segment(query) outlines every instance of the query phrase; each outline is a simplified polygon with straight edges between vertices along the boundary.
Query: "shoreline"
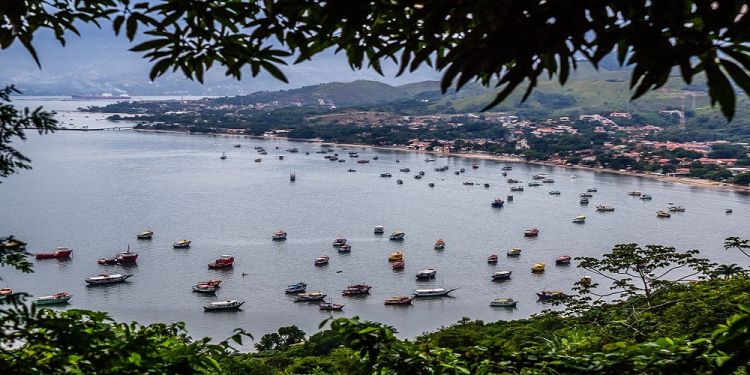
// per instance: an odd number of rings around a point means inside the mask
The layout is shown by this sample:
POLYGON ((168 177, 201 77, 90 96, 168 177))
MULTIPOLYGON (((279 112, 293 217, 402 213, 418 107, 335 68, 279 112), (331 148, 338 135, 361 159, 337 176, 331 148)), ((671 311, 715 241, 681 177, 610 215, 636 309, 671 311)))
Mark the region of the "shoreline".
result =
POLYGON ((742 193, 750 193, 750 186, 734 185, 710 180, 660 175, 639 172, 571 165, 562 165, 544 161, 529 161, 520 157, 471 153, 441 153, 429 151, 409 149, 402 147, 394 147, 331 142, 311 139, 300 139, 284 137, 268 137, 239 134, 213 133, 194 133, 182 131, 147 129, 131 129, 137 132, 166 133, 171 134, 204 135, 236 137, 266 140, 281 140, 285 141, 324 144, 329 144, 341 147, 354 147, 403 152, 431 155, 441 155, 469 159, 531 164, 543 166, 587 171, 597 173, 607 173, 625 176, 645 178, 651 180, 702 188, 737 192, 742 193))

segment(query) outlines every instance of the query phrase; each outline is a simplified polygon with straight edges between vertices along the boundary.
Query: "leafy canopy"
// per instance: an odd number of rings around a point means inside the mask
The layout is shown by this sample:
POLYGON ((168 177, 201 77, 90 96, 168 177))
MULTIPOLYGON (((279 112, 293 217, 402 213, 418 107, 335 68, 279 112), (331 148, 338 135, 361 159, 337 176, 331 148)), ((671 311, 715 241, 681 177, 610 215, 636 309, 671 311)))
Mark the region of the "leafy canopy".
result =
POLYGON ((620 64, 633 68, 630 84, 635 98, 664 85, 675 68, 688 84, 701 71, 706 75, 712 104, 718 103, 725 116, 731 120, 735 110, 735 85, 750 94, 750 46, 750 20, 747 3, 741 0, 712 1, 700 0, 613 0, 485 1, 481 0, 367 1, 330 0, 204 1, 172 0, 134 3, 128 0, 24 0, 0 2, 0 49, 19 42, 37 59, 32 36, 41 29, 50 29, 63 45, 68 33, 78 34, 76 23, 85 22, 100 25, 110 21, 116 34, 123 32, 132 41, 140 32, 146 39, 132 48, 153 62, 152 80, 170 70, 180 70, 188 77, 202 82, 206 70, 217 64, 224 66, 227 74, 240 79, 243 68, 249 67, 253 77, 263 70, 286 83, 281 66, 307 60, 329 48, 344 53, 352 69, 370 68, 382 74, 382 62, 389 60, 399 64, 398 75, 426 65, 443 72, 442 89, 459 88, 472 81, 498 88, 497 96, 486 108, 496 105, 525 82, 527 98, 541 76, 556 77, 562 85, 581 60, 597 66, 605 56, 615 51, 620 64))

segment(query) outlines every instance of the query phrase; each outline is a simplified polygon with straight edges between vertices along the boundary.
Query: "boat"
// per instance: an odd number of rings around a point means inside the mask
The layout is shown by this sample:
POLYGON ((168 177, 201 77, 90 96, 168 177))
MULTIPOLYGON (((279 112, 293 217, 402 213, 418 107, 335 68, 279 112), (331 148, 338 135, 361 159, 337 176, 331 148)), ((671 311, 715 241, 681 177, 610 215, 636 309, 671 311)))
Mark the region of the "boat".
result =
POLYGON ((237 148, 241 148, 241 144, 236 144, 232 147, 237 148))
POLYGON ((512 167, 510 166, 504 166, 500 169, 503 171, 511 171, 512 169, 512 167))
POLYGON ((133 275, 128 273, 127 275, 121 274, 114 274, 110 275, 106 274, 99 274, 98 276, 90 277, 85 279, 85 282, 92 285, 108 284, 124 282, 133 275))
POLYGON ((534 181, 530 181, 532 182, 528 182, 528 186, 531 187, 537 187, 541 186, 541 183, 536 182, 534 181))
POLYGON ((561 195, 561 192, 557 190, 552 190, 554 191, 549 191, 549 195, 561 195))
POLYGON ((415 298, 414 296, 407 296, 401 295, 399 296, 395 296, 385 299, 384 304, 387 305, 410 305, 415 298))
POLYGON ((129 264, 136 263, 138 255, 140 255, 136 252, 131 251, 128 247, 128 250, 125 251, 116 256, 117 262, 121 264, 129 264))
POLYGON ((208 264, 208 268, 211 269, 215 269, 228 268, 233 267, 234 259, 232 256, 226 255, 222 255, 221 257, 217 259, 213 262, 208 264))
POLYGON ((345 296, 354 296, 358 295, 369 294, 372 287, 366 284, 357 284, 355 285, 347 286, 346 288, 342 290, 342 295, 345 296))
POLYGON ((424 176, 418 174, 416 175, 414 175, 414 179, 420 179, 424 176))
POLYGON ((517 301, 516 301, 511 298, 495 298, 494 300, 490 302, 490 306, 495 307, 516 307, 517 303, 517 301))
POLYGON ((333 247, 339 247, 346 244, 347 240, 344 238, 336 238, 333 243, 333 247))
POLYGON ((410 172, 410 169, 408 168, 402 168, 398 170, 401 172, 410 172))
POLYGON ((98 264, 103 265, 115 265, 119 262, 118 261, 116 257, 105 257, 103 258, 99 258, 97 261, 98 264))
POLYGON ((578 284, 583 287, 586 288, 590 287, 592 285, 592 281, 593 281, 591 276, 584 276, 579 280, 578 284))
POLYGON ((299 282, 297 283, 288 285, 285 290, 285 293, 290 294, 304 293, 306 289, 307 285, 307 284, 303 282, 299 282))
POLYGON ((652 198, 653 197, 647 194, 642 194, 644 195, 641 195, 639 199, 644 200, 651 200, 652 198))
POLYGON ((433 183, 429 183, 428 186, 432 188, 433 187, 436 185, 433 183))
POLYGON ((532 179, 535 180, 542 180, 546 178, 547 174, 545 173, 542 173, 538 174, 532 175, 532 179))
POLYGON ((532 266, 531 271, 533 273, 543 273, 545 270, 545 263, 541 262, 537 263, 536 263, 532 266))
POLYGON ((515 186, 510 188, 510 191, 515 192, 520 192, 524 191, 524 188, 521 186, 515 186))
POLYGON ((227 157, 225 153, 222 153, 221 157, 219 158, 222 160, 228 159, 227 158, 227 157))
POLYGON ((154 232, 149 229, 147 229, 137 234, 137 239, 145 240, 146 239, 152 239, 154 232))
POLYGON ((298 153, 299 149, 298 151, 298 148, 289 148, 291 149, 287 149, 286 151, 292 153, 298 153))
POLYGON ((593 194, 589 193, 583 193, 579 194, 580 197, 585 198, 589 198, 593 197, 593 194))
POLYGON ((435 243, 434 245, 434 249, 437 250, 441 250, 445 249, 445 243, 442 239, 438 239, 435 243))
POLYGON ((545 301, 562 299, 567 296, 562 292, 560 291, 549 291, 543 290, 542 292, 536 293, 539 301, 545 301))
POLYGON ((325 300, 326 294, 322 294, 321 292, 307 292, 303 293, 298 293, 294 301, 295 302, 309 302, 325 300))
POLYGON ((546 178, 542 180, 542 183, 554 183, 555 181, 554 179, 550 178, 546 178))
POLYGON ((507 177, 507 172, 503 172, 505 171, 501 172, 501 175, 505 177, 506 175, 507 177))
POLYGON ((186 240, 182 239, 184 240, 179 240, 173 243, 173 248, 189 248, 191 243, 191 241, 190 240, 186 240))
POLYGON ((395 241, 400 241, 404 239, 405 233, 399 230, 397 230, 393 232, 390 237, 390 240, 395 241))
POLYGON ((226 300, 228 301, 212 302, 203 306, 204 311, 214 311, 235 310, 240 309, 240 307, 246 302, 237 300, 226 300))
POLYGON ((597 205, 596 208, 597 211, 606 212, 611 212, 615 210, 614 207, 610 206, 602 205, 597 205))
POLYGON ((416 278, 420 280, 424 280, 431 279, 436 277, 436 270, 431 268, 427 269, 421 270, 416 274, 416 278))
POLYGON ((279 160, 283 160, 284 158, 284 156, 283 155, 279 155, 278 158, 279 160))
POLYGON ((464 173, 465 173, 466 169, 465 171, 465 168, 460 168, 457 174, 464 173))
POLYGON ((13 292, 11 288, 0 288, 0 296, 4 297, 13 294, 13 292))
POLYGON ((462 185, 468 186, 472 186, 475 184, 472 182, 467 181, 462 183, 464 184, 462 185))
POLYGON ((487 261, 489 264, 496 264, 498 261, 498 255, 494 254, 488 256, 487 261))
POLYGON ((527 237, 534 237, 538 236, 539 230, 536 228, 532 228, 524 231, 524 236, 527 237))
POLYGON ((514 200, 514 196, 512 195, 508 195, 507 197, 507 201, 511 202, 512 201, 514 200))
POLYGON ((382 173, 381 172, 380 177, 386 177, 388 178, 393 176, 389 173, 382 173))
POLYGON ((200 281, 196 284, 205 284, 213 286, 218 288, 220 285, 222 281, 219 279, 209 279, 211 280, 204 281, 200 281))
POLYGON ((360 164, 365 164, 369 163, 369 160, 364 159, 361 159, 357 160, 357 163, 360 164))
POLYGON ((319 304, 319 308, 320 310, 329 311, 341 311, 345 305, 341 304, 337 304, 330 302, 323 302, 319 304))
POLYGON ((572 222, 575 223, 585 223, 586 217, 585 215, 579 215, 575 217, 572 222))
POLYGON ((494 273, 491 277, 493 281, 497 281, 506 280, 510 279, 512 272, 513 271, 499 271, 494 273))
POLYGON ((641 196, 642 193, 639 191, 632 191, 627 194, 630 196, 641 196))
POLYGON ((337 250, 340 253, 347 253, 351 252, 351 246, 347 244, 345 244, 338 247, 337 250))
POLYGON ((596 189, 598 188, 590 188, 586 190, 588 191, 587 192, 591 193, 599 191, 596 189))
POLYGON ((679 206, 671 206, 667 209, 671 212, 685 212, 685 207, 679 206))
POLYGON ((578 202, 582 205, 586 205, 589 204, 589 199, 586 197, 581 197, 580 201, 578 202))
POLYGON ((490 184, 489 183, 485 183, 482 185, 486 188, 489 188, 490 186, 490 184))
POLYGON ((472 165, 473 170, 474 169, 478 169, 479 167, 479 165, 475 163, 472 165))
POLYGON ((384 227, 382 225, 378 225, 374 227, 374 234, 384 234, 384 227))
POLYGON ((403 261, 398 261, 391 264, 393 270, 400 270, 404 269, 405 265, 405 262, 403 261))
POLYGON ((388 260, 390 262, 402 261, 403 260, 403 256, 402 252, 394 252, 389 255, 388 260))
POLYGON ((37 253, 35 256, 37 260, 48 259, 60 259, 69 258, 73 250, 69 248, 65 247, 57 247, 54 252, 48 253, 37 253))
POLYGON ((431 289, 415 289, 412 294, 416 297, 436 297, 449 296, 449 293, 457 289, 455 288, 451 289, 439 288, 435 288, 431 289))
POLYGON ((520 183, 520 181, 512 178, 508 178, 506 181, 508 182, 506 183, 513 184, 520 183))
POLYGON ((193 286, 193 291, 198 293, 209 294, 215 294, 218 288, 219 287, 208 284, 200 284, 200 283, 193 286))
POLYGON ((512 248, 507 252, 507 256, 512 257, 516 257, 521 255, 522 249, 515 247, 513 248, 512 248))
POLYGON ((575 179, 578 177, 575 175, 570 175, 570 179, 575 179))
POLYGON ((37 306, 42 305, 46 305, 63 304, 67 303, 73 297, 70 293, 64 292, 59 292, 61 293, 56 293, 52 295, 39 297, 33 300, 32 304, 37 306))
POLYGON ((356 172, 356 170, 354 169, 348 169, 347 172, 356 172))
POLYGON ((296 180, 296 174, 292 172, 291 174, 290 172, 290 182, 295 182, 296 180))
POLYGON ((726 210, 725 208, 725 212, 726 214, 730 214, 734 211, 732 209, 728 208, 726 210))
POLYGON ((327 256, 321 256, 316 258, 315 257, 314 263, 316 266, 320 266, 327 265, 329 261, 329 257, 327 256))
POLYGON ((491 202, 491 207, 496 208, 502 208, 504 204, 504 202, 502 199, 498 198, 491 202))
POLYGON ((420 171, 419 170, 418 175, 423 176, 425 175, 425 172, 424 171, 420 171))
POLYGON ((254 159, 254 162, 262 162, 262 159, 261 158, 258 158, 254 159))
POLYGON ((671 217, 671 215, 669 211, 660 210, 656 212, 657 217, 663 218, 667 218, 671 217))
POLYGON ((426 157, 425 162, 433 162, 437 159, 431 158, 427 158, 426 157))
POLYGON ((286 232, 282 230, 279 230, 272 235, 272 240, 275 241, 279 241, 286 240, 287 238, 287 232, 286 232))
POLYGON ((403 184, 403 180, 399 179, 397 179, 396 183, 400 185, 403 184))
POLYGON ((555 260, 556 265, 568 265, 571 263, 572 257, 568 255, 561 255, 563 256, 558 256, 555 260))

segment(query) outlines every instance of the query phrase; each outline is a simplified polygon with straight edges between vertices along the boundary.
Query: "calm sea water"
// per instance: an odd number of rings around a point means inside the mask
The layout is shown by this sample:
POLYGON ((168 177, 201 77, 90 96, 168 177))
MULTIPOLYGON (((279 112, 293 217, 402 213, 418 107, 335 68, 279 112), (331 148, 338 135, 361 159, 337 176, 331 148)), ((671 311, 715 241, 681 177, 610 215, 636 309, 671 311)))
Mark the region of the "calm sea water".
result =
MULTIPOLYGON (((3 267, 0 284, 40 296, 66 290, 74 295, 68 308, 103 309, 119 320, 147 323, 185 321, 192 336, 222 339, 239 326, 258 336, 293 323, 312 334, 328 315, 314 305, 295 303, 283 291, 288 283, 307 281, 309 291, 322 291, 346 307, 334 316, 357 316, 394 325, 403 337, 412 337, 468 317, 488 321, 524 318, 547 307, 536 301, 535 292, 545 289, 567 289, 586 272, 575 267, 554 266, 556 255, 599 256, 618 243, 665 244, 684 250, 696 248, 715 262, 746 264, 746 258, 721 248, 726 236, 750 237, 750 202, 747 195, 613 175, 513 163, 509 176, 527 182, 534 173, 547 172, 557 183, 520 192, 502 209, 490 208, 491 200, 511 194, 500 169, 505 163, 478 161, 479 169, 472 169, 473 159, 442 158, 428 164, 424 155, 357 148, 361 159, 380 158, 366 165, 357 164, 339 146, 336 151, 347 160, 343 163, 324 161, 317 144, 256 140, 250 138, 121 132, 59 132, 53 135, 33 136, 18 146, 33 159, 34 169, 6 179, 0 186, 0 234, 13 234, 27 242, 32 253, 67 245, 75 250, 72 261, 35 261, 33 274, 21 274, 3 267), (417 287, 458 288, 450 299, 418 300, 411 307, 383 306, 385 297, 409 293, 417 287), (87 289, 83 279, 103 272, 135 274, 126 284, 87 289), (140 253, 136 267, 98 266, 96 258, 116 255, 128 247, 140 253), (242 311, 206 314, 201 306, 207 302, 234 298, 246 301, 242 311), (190 292, 195 281, 220 277, 224 282, 216 298, 190 292), (364 298, 341 298, 340 289, 361 282, 373 285, 372 294, 364 298), (224 253, 236 257, 234 270, 210 271, 205 265, 224 253), (393 250, 405 253, 406 270, 394 273, 386 259, 393 250), (492 309, 488 302, 504 295, 520 301, 516 309, 492 309), (654 211, 666 208, 669 201, 688 209, 667 219, 657 219, 654 211), (346 237, 352 246, 352 254, 340 255, 330 244, 335 237, 346 237), (438 269, 435 281, 417 282, 413 274, 429 266, 438 269), (577 194, 591 187, 599 188, 588 207, 580 206, 577 194), (498 270, 513 270, 512 280, 493 284, 489 275, 498 270), (182 237, 194 241, 190 250, 173 250, 171 244, 182 237), (407 233, 404 242, 389 242, 387 234, 398 228, 407 233), (156 232, 152 241, 137 241, 135 235, 146 227, 156 232), (290 234, 286 242, 271 242, 271 233, 282 228, 290 234), (633 189, 653 195, 653 201, 642 201, 626 194, 633 189), (547 271, 539 276, 529 273, 534 262, 547 262, 547 271), (314 267, 313 258, 323 255, 332 257, 327 267, 314 267), (505 258, 505 252, 513 246, 524 249, 520 258, 505 258), (617 207, 613 213, 594 212, 599 202, 617 207), (523 229, 540 228, 539 238, 524 238, 523 229), (445 251, 435 251, 432 244, 441 237, 447 243, 445 251), (259 164, 254 145, 270 151, 259 164), (584 226, 570 223, 580 213, 588 216, 584 226), (501 254, 498 265, 487 265, 487 255, 501 254), (373 235, 374 225, 385 225, 386 236, 373 235), (449 172, 434 172, 435 166, 450 165, 449 172), (464 180, 492 185, 463 186, 464 180), (422 180, 412 178, 420 170, 427 172, 422 180), (383 171, 393 173, 393 178, 378 177, 383 171), (452 173, 461 167, 467 171, 458 177, 452 173), (297 182, 289 182, 289 173, 296 172, 297 182), (560 190, 561 196, 548 195, 549 190, 560 190), (297 146, 298 154, 283 151, 297 146), (228 160, 218 159, 226 151, 228 160)), ((61 112, 64 122, 95 127, 108 124, 100 115, 61 112)), ((52 108, 81 106, 70 102, 46 102, 52 108)))

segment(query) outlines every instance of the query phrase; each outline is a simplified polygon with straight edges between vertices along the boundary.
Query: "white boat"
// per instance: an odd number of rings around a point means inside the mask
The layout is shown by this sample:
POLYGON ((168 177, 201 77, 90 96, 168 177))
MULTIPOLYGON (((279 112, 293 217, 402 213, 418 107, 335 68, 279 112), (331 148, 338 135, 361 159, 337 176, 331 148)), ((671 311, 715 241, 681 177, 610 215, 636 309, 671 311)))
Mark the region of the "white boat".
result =
POLYGON ((517 301, 516 301, 511 298, 495 298, 494 300, 490 302, 490 306, 495 307, 516 307, 517 303, 517 301))
POLYGON ((212 311, 231 310, 235 310, 239 308, 246 302, 237 300, 229 300, 227 301, 213 302, 203 306, 204 311, 212 311))
POLYGON ((110 275, 106 274, 101 274, 97 276, 91 277, 85 279, 86 283, 93 285, 108 284, 124 282, 133 275, 131 274, 124 275, 122 274, 114 274, 110 275))
POLYGON ((39 297, 31 302, 35 305, 45 305, 62 304, 67 303, 73 296, 66 292, 62 292, 47 296, 39 297))
POLYGON ((435 278, 436 274, 436 270, 431 268, 427 269, 425 269, 418 272, 417 271, 416 278, 419 279, 428 279, 435 278))
POLYGON ((399 230, 396 230, 391 234, 390 239, 391 240, 395 241, 399 241, 404 239, 405 233, 399 230))
POLYGON ((374 234, 384 234, 384 227, 382 225, 378 225, 374 227, 374 234))
POLYGON ((417 289, 412 292, 415 297, 437 297, 448 296, 450 292, 456 290, 456 288, 451 289, 439 288, 432 289, 417 289))
POLYGON ((597 205, 596 209, 597 211, 610 212, 615 210, 614 207, 610 206, 602 205, 597 205))
POLYGON ((575 217, 572 222, 575 223, 585 223, 586 217, 585 215, 578 215, 580 216, 575 217))
POLYGON ((492 280, 495 281, 502 280, 506 280, 510 279, 512 272, 513 271, 497 271, 499 272, 495 272, 492 276, 492 280))
POLYGON ((667 209, 671 212, 685 212, 685 207, 679 206, 671 206, 667 209))

